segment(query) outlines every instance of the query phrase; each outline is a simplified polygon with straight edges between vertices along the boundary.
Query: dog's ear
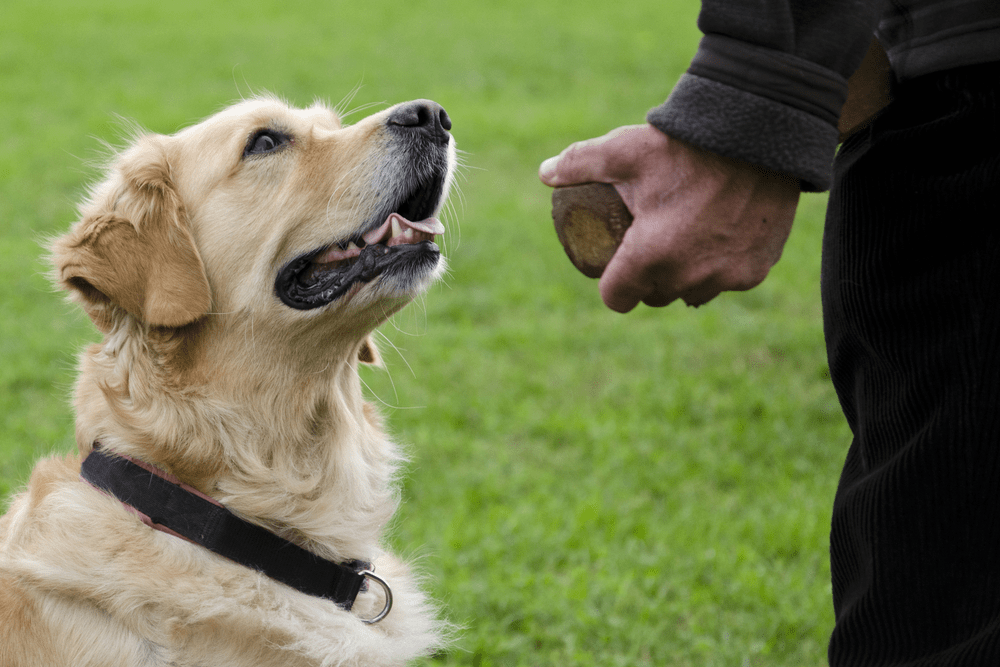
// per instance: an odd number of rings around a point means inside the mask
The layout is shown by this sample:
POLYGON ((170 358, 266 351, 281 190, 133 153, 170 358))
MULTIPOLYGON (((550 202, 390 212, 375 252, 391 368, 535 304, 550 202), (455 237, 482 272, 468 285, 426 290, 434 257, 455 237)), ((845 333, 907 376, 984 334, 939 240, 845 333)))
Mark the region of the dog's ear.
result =
POLYGON ((205 315, 210 308, 211 297, 205 270, 191 234, 183 205, 174 186, 162 137, 144 136, 119 157, 108 180, 96 189, 91 199, 81 210, 82 217, 66 235, 57 239, 51 248, 57 282, 73 294, 99 328, 108 332, 115 321, 116 307, 153 326, 178 327, 191 323, 205 315))
POLYGON ((377 367, 383 367, 382 359, 373 339, 369 334, 362 342, 358 352, 358 360, 362 363, 373 365, 377 367))

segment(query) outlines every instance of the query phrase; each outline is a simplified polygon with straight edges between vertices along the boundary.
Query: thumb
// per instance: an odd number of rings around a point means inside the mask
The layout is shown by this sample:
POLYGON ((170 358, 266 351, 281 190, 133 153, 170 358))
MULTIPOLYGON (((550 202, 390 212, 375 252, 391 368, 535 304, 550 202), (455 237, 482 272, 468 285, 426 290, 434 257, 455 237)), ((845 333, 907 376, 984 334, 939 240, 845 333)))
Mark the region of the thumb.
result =
POLYGON ((608 167, 613 161, 609 159, 616 148, 612 140, 635 128, 629 127, 621 127, 603 136, 575 143, 566 148, 557 156, 544 160, 539 169, 539 177, 543 183, 552 187, 591 182, 611 182, 615 180, 608 167))

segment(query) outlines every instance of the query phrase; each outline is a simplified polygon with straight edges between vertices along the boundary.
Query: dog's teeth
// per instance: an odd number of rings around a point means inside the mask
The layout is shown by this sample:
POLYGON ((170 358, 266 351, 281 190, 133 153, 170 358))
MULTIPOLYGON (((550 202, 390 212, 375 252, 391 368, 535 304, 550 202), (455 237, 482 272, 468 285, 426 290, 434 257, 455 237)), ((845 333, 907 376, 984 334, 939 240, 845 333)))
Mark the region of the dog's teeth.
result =
POLYGON ((399 236, 402 232, 402 228, 399 222, 398 218, 394 217, 392 221, 392 237, 399 236))
POLYGON ((352 241, 352 242, 348 243, 346 250, 358 250, 360 249, 357 244, 352 241))

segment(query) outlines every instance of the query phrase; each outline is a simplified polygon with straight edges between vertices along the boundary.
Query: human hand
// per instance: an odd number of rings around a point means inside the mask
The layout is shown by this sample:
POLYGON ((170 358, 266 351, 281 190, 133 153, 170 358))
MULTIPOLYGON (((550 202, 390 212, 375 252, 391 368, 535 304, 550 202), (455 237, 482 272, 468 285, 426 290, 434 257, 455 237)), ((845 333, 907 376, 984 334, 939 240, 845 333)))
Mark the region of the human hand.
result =
POLYGON ((749 164, 717 155, 672 138, 648 124, 618 128, 605 136, 571 145, 557 157, 544 161, 538 174, 543 182, 553 187, 588 182, 606 182, 614 185, 635 219, 600 279, 600 293, 607 307, 627 313, 641 301, 651 306, 664 306, 679 298, 694 306, 704 304, 723 291, 749 289, 761 283, 780 256, 791 229, 800 192, 798 179, 749 164))

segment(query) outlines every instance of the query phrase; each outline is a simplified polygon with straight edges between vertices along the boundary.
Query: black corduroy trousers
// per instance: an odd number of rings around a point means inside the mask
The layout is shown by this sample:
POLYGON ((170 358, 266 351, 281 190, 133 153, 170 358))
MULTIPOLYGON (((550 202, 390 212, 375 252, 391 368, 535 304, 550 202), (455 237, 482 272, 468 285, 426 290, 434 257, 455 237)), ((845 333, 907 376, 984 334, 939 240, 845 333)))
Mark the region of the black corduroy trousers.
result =
POLYGON ((835 497, 830 544, 836 622, 828 652, 830 667, 1000 665, 1000 110, 1000 66, 998 62, 929 75, 899 85, 892 104, 868 127, 846 141, 837 157, 823 245, 822 283, 825 330, 832 379, 854 437, 835 497))

